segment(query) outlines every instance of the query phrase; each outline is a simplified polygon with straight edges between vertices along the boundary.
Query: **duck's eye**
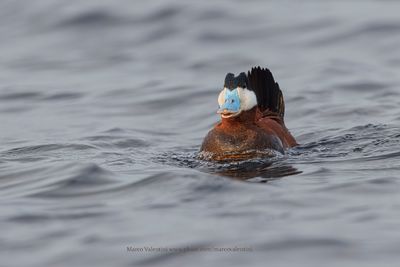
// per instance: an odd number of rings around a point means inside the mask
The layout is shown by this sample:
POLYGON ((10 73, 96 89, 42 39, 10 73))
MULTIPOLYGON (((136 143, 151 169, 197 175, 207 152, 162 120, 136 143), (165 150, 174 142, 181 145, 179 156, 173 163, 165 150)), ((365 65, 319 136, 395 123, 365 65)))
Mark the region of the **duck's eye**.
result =
POLYGON ((230 99, 232 100, 229 102, 234 103, 234 99, 230 99))

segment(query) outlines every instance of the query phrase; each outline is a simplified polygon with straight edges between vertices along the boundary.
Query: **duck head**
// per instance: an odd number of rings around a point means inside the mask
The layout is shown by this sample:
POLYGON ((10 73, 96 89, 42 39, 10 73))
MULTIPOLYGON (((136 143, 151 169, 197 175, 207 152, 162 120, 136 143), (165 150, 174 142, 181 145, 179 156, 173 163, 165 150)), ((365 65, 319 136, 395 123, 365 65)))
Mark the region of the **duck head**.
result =
POLYGON ((253 91, 248 88, 248 80, 246 74, 243 72, 236 77, 232 73, 228 73, 226 76, 223 90, 220 93, 218 99, 219 108, 217 113, 221 114, 221 118, 227 118, 236 117, 244 111, 250 110, 257 105, 257 100, 256 95, 253 91))

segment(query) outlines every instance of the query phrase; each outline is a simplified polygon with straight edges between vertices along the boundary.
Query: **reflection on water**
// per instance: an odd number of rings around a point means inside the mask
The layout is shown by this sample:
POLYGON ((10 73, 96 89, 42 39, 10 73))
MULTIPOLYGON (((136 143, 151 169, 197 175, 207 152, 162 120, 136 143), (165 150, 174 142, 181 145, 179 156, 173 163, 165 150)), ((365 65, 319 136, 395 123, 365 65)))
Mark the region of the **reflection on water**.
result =
POLYGON ((301 173, 302 172, 285 162, 285 157, 278 152, 270 151, 258 151, 255 153, 255 151, 244 155, 242 153, 243 158, 238 158, 237 153, 233 159, 226 159, 222 161, 213 161, 207 160, 207 155, 195 152, 172 154, 167 153, 155 160, 176 166, 187 168, 194 168, 206 173, 215 174, 238 180, 263 182, 287 176, 301 173), (250 157, 250 159, 243 159, 250 157))
POLYGON ((209 172, 225 176, 231 178, 242 180, 261 182, 265 182, 279 178, 291 175, 298 174, 302 172, 292 166, 288 165, 270 162, 267 161, 263 162, 247 162, 239 164, 232 166, 222 166, 212 170, 209 172), (258 179, 251 179, 256 178, 258 179))

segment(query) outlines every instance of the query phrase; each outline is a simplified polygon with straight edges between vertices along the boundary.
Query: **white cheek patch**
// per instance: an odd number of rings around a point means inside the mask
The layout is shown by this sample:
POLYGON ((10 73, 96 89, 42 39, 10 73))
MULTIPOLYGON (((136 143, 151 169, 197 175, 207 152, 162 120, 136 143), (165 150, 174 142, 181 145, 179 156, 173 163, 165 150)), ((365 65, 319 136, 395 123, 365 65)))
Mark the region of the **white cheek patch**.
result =
POLYGON ((239 108, 243 111, 246 111, 251 109, 257 105, 257 100, 256 96, 254 92, 244 88, 238 87, 238 91, 240 99, 241 104, 241 108, 239 108))
POLYGON ((228 89, 224 88, 220 93, 218 97, 218 103, 220 107, 224 104, 225 100, 225 91, 228 89))
MULTIPOLYGON (((240 109, 239 113, 242 111, 246 111, 251 109, 257 105, 257 99, 255 93, 245 88, 238 87, 237 89, 240 100, 240 109)), ((225 100, 225 93, 227 89, 228 88, 224 88, 220 93, 218 97, 218 103, 220 107, 224 104, 225 100)), ((237 115, 239 114, 234 114, 237 115)))

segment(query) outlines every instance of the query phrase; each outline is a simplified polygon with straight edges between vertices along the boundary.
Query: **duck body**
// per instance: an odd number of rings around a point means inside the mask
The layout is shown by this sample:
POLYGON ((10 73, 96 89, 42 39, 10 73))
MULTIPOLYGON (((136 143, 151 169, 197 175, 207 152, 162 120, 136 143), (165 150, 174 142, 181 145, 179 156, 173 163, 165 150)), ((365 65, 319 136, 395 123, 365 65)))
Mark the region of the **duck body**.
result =
MULTIPOLYGON (((256 68, 247 76, 240 77, 246 84, 237 84, 242 88, 247 88, 251 85, 253 90, 243 89, 239 90, 238 96, 241 96, 242 101, 231 92, 224 95, 229 97, 221 100, 221 93, 219 99, 220 105, 221 121, 214 126, 205 137, 200 150, 204 156, 206 154, 208 159, 215 160, 245 159, 267 154, 271 155, 271 152, 278 152, 283 153, 286 149, 297 145, 297 143, 286 127, 283 120, 284 106, 283 97, 279 87, 275 82, 268 84, 273 85, 272 92, 268 92, 268 87, 265 87, 266 79, 271 78, 270 72, 260 68, 256 68), (264 101, 265 105, 261 105, 247 100, 251 98, 252 91, 257 101, 262 100, 264 95, 257 94, 257 89, 266 91, 268 96, 276 99, 264 101), (231 103, 241 102, 241 109, 227 105, 226 102, 231 103), (256 88, 256 83, 260 78, 265 80, 261 84, 262 88, 256 88), (248 82, 253 80, 257 79, 256 81, 248 82)), ((227 81, 225 81, 225 87, 223 91, 228 89, 227 81)), ((238 87, 235 83, 232 87, 238 87)))

